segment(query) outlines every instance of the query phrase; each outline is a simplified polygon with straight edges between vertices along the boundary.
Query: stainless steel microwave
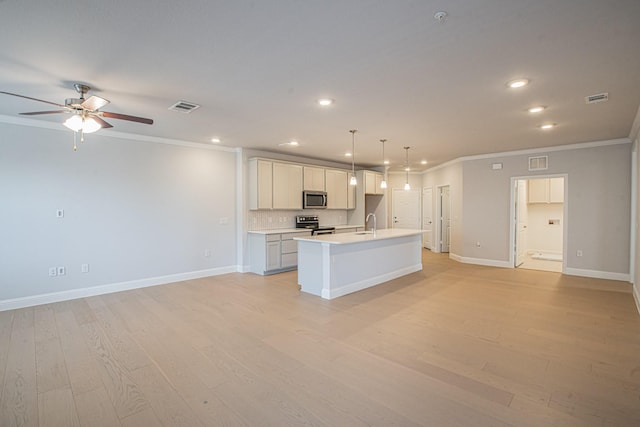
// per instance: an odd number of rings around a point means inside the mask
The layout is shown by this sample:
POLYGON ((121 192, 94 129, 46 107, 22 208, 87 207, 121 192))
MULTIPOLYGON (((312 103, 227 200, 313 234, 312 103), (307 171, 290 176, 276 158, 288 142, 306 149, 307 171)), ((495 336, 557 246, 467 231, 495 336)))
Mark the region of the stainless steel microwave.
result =
POLYGON ((322 191, 303 191, 303 209, 323 209, 327 207, 327 193, 322 191))

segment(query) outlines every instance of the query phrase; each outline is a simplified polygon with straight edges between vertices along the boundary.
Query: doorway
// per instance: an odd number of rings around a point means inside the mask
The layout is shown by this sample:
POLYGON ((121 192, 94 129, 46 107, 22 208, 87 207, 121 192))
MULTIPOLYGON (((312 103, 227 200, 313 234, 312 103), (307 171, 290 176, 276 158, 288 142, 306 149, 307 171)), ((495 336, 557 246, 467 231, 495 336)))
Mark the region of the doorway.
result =
POLYGON ((422 229, 424 230, 423 237, 423 247, 430 250, 432 249, 433 235, 433 192, 432 188, 424 188, 423 190, 422 199, 423 203, 422 208, 422 229))
POLYGON ((438 205, 439 210, 438 215, 438 232, 439 237, 438 246, 439 252, 448 253, 450 250, 451 219, 450 186, 444 186, 438 187, 439 194, 438 195, 438 205))
POLYGON ((510 256, 512 265, 517 268, 563 272, 566 265, 564 250, 566 246, 566 209, 565 196, 567 183, 566 176, 544 176, 512 178, 512 207, 511 240, 513 244, 513 250, 510 256))
POLYGON ((392 215, 393 219, 391 228, 416 229, 421 229, 421 219, 420 190, 413 189, 407 190, 394 188, 392 191, 392 215))

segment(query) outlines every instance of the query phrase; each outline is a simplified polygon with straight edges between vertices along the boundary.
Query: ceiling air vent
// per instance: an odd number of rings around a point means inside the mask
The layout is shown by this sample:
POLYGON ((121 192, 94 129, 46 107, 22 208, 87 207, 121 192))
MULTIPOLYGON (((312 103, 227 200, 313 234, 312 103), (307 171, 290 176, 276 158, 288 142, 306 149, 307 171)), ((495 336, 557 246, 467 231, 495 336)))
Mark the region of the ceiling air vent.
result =
POLYGON ((185 101, 179 101, 167 109, 171 110, 176 111, 184 113, 189 113, 194 110, 200 107, 200 105, 185 101))
POLYGON ((538 156, 536 157, 529 157, 529 171, 533 171, 546 170, 548 169, 548 156, 538 156))
POLYGON ((596 94, 585 97, 585 100, 587 104, 593 104, 595 103, 608 101, 608 93, 599 93, 601 94, 596 94))

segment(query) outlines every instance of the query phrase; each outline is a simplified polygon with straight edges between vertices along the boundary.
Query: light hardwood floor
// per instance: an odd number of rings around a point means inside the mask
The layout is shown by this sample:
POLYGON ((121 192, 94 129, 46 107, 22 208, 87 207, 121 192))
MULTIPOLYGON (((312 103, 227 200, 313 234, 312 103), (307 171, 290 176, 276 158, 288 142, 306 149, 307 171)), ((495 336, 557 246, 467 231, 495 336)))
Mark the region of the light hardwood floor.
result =
POLYGON ((424 270, 330 302, 298 292, 296 272, 264 277, 248 274, 232 274, 0 313, 0 426, 55 426, 287 426, 311 425, 332 426, 451 426, 548 426, 640 426, 640 320, 628 284, 567 276, 556 273, 472 266, 450 261, 446 255, 424 252, 424 270))

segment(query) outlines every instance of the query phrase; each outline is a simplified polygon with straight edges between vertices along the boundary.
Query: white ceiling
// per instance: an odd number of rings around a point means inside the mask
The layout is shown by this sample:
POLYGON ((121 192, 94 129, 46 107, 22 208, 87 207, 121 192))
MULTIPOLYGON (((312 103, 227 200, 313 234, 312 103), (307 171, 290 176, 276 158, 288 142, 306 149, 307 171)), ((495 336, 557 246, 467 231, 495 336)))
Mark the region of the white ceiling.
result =
MULTIPOLYGON (((223 145, 285 152, 302 156, 345 162, 344 153, 352 148, 349 129, 357 128, 355 158, 359 165, 380 165, 382 137, 388 140, 386 151, 396 169, 404 163, 404 146, 409 146, 412 167, 422 168, 417 161, 427 159, 430 167, 461 156, 628 137, 640 103, 640 0, 323 0, 190 1, 166 2, 100 0, 74 1, 0 0, 0 90, 57 102, 76 95, 72 83, 81 81, 95 88, 93 93, 112 101, 104 110, 152 118, 156 123, 151 126, 110 119, 116 131, 206 143, 214 136, 221 137, 223 145), (166 109, 180 99, 200 104, 201 108, 187 115, 166 109), (584 96, 608 91, 610 101, 586 106, 584 96), (532 80, 529 86, 518 91, 507 89, 506 81, 522 77, 532 80), (320 108, 315 101, 322 96, 336 99, 332 108, 320 108), (549 107, 535 117, 525 110, 536 103, 549 107), (536 127, 544 122, 557 122, 557 128, 545 132, 536 127), (439 22, 432 16, 441 9, 449 13, 447 21, 439 22), (295 138, 302 145, 294 149, 278 145, 295 138)), ((19 112, 47 110, 48 105, 0 94, 0 115, 17 116, 19 112)), ((45 115, 36 120, 63 122, 64 115, 45 115)))

